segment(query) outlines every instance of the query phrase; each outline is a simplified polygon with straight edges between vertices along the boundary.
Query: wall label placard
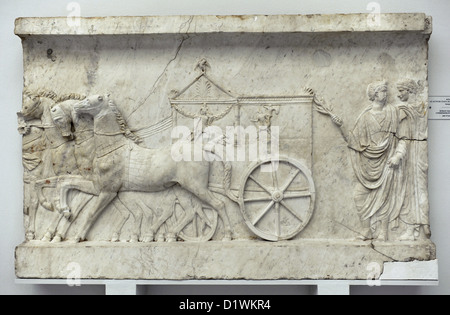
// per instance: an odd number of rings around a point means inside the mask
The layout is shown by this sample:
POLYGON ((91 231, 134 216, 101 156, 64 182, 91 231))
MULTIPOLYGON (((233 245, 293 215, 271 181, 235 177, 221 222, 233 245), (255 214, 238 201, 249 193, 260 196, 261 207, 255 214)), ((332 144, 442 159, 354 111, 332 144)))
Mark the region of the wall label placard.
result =
POLYGON ((430 96, 429 99, 429 114, 428 118, 430 119, 441 120, 450 120, 450 96, 430 96))

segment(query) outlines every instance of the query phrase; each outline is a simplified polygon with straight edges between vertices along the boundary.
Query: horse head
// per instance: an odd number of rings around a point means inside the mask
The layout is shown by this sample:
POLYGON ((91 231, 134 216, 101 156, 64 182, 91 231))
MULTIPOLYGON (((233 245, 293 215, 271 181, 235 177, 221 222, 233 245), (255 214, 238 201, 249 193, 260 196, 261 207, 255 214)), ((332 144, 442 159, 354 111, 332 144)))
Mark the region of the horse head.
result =
POLYGON ((72 139, 73 138, 72 125, 72 116, 70 113, 71 109, 69 108, 65 108, 64 104, 69 102, 65 101, 67 102, 60 103, 53 106, 50 111, 52 120, 53 120, 54 125, 58 128, 64 138, 65 137, 72 139))
POLYGON ((85 114, 86 114, 90 115, 94 117, 98 115, 103 109, 108 107, 109 97, 109 95, 92 95, 87 97, 81 101, 76 103, 73 107, 74 111, 76 115, 85 114))
POLYGON ((42 103, 41 97, 35 94, 27 93, 25 93, 24 96, 23 100, 23 104, 21 112, 24 118, 27 119, 40 119, 43 113, 43 108, 41 105, 41 101, 42 103))

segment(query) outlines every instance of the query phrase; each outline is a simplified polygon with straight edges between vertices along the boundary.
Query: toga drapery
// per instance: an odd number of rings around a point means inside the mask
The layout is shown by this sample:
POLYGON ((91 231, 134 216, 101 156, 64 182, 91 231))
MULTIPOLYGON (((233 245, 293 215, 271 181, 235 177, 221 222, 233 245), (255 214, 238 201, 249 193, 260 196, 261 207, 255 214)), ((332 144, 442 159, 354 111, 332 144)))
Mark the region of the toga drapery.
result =
POLYGON ((368 108, 357 119, 354 129, 349 133, 348 144, 351 153, 353 169, 358 180, 354 192, 354 198, 358 213, 362 221, 370 219, 371 225, 381 220, 395 221, 396 223, 400 213, 406 190, 403 182, 404 178, 404 157, 406 153, 406 145, 399 135, 399 122, 402 118, 398 109, 391 105, 386 105, 381 112, 376 112, 368 108), (400 164, 396 167, 391 167, 387 162, 396 154, 402 157, 400 164))

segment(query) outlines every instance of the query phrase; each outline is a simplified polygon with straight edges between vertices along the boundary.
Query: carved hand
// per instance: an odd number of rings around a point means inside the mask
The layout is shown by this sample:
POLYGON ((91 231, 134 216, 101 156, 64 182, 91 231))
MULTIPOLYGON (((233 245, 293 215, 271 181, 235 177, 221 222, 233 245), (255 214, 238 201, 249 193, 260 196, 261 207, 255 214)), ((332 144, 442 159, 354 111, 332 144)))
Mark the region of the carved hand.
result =
POLYGON ((341 118, 334 114, 331 114, 331 118, 333 123, 337 125, 339 127, 341 127, 343 124, 343 120, 341 118))
POLYGON ((397 168, 399 165, 401 158, 398 154, 395 154, 394 156, 389 159, 387 163, 389 166, 389 167, 393 168, 397 168))

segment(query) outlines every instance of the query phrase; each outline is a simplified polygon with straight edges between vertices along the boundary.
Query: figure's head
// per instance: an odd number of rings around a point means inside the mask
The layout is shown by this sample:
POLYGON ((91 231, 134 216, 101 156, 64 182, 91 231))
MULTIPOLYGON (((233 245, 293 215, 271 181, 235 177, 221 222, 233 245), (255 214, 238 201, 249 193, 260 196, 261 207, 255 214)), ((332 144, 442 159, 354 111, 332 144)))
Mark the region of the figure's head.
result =
POLYGON ((387 82, 383 80, 383 81, 374 82, 370 84, 369 85, 367 89, 367 94, 370 100, 374 102, 376 102, 380 104, 385 104, 387 100, 387 90, 388 92, 387 86, 387 82))
POLYGON ((399 92, 398 97, 401 101, 405 102, 409 100, 410 95, 414 95, 417 93, 418 89, 418 85, 414 80, 406 79, 408 80, 401 81, 397 83, 397 87, 398 91, 399 92))
POLYGON ((72 119, 70 113, 66 113, 68 112, 63 107, 63 103, 62 103, 54 105, 50 111, 52 119, 55 125, 60 131, 62 135, 62 136, 71 138, 73 137, 72 128, 72 119))
POLYGON ((73 107, 74 110, 77 115, 82 114, 87 114, 93 116, 95 116, 102 111, 102 109, 106 106, 108 106, 108 95, 92 95, 75 104, 73 107))

